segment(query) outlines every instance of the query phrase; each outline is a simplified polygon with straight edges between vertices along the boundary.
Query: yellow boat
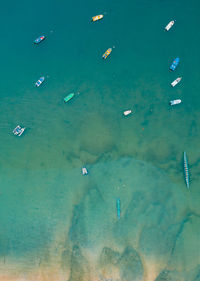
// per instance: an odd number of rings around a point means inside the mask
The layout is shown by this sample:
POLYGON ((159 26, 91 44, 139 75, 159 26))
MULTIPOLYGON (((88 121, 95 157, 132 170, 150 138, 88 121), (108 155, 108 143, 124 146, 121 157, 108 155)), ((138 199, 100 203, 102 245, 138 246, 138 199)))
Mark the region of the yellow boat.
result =
POLYGON ((93 17, 92 18, 92 22, 98 21, 99 20, 103 18, 103 15, 98 15, 93 17))
POLYGON ((102 58, 105 59, 109 56, 112 51, 112 48, 110 48, 103 54, 102 58))

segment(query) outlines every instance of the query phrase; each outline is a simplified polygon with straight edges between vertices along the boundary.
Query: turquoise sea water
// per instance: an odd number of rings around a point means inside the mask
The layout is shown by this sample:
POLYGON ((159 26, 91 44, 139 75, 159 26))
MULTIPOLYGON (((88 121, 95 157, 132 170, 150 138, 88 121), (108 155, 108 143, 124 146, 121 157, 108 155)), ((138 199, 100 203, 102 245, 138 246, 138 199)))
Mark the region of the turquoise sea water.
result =
MULTIPOLYGON (((138 280, 150 281, 171 280, 200 281, 200 210, 199 171, 200 167, 199 130, 200 83, 199 64, 200 60, 199 47, 200 39, 198 27, 200 23, 199 12, 200 5, 198 1, 143 0, 139 1, 89 1, 82 2, 46 1, 12 2, 2 4, 0 13, 1 33, 0 106, 0 254, 1 258, 0 272, 15 276, 20 273, 20 280, 28 280, 27 274, 41 267, 51 267, 53 263, 63 275, 59 280, 138 280), (183 151, 187 152, 191 176, 190 191, 186 188, 183 171, 183 151), (28 128, 22 137, 13 137, 12 130, 19 124, 28 128), (169 73, 169 67, 174 58, 180 56, 180 64, 173 73, 169 73), (34 39, 43 34, 47 35, 46 40, 36 47, 33 43, 34 39), (104 20, 94 23, 90 22, 91 17, 104 12, 104 20), (168 32, 164 32, 165 25, 172 19, 177 19, 174 27, 168 32), (101 57, 108 48, 114 46, 113 52, 105 62, 101 57), (47 79, 40 88, 35 88, 34 84, 43 74, 47 79), (65 105, 62 99, 71 92, 75 92, 75 98, 65 105), (183 103, 175 107, 169 107, 169 100, 181 98, 183 103), (117 220, 116 199, 121 199, 121 219, 117 220), (180 75, 184 78, 175 88, 171 88, 170 83, 180 75), (84 165, 90 173, 83 178, 80 171, 84 165), (125 118, 122 111, 131 109, 133 114, 125 118)), ((46 276, 38 276, 34 280, 49 280, 46 276)))

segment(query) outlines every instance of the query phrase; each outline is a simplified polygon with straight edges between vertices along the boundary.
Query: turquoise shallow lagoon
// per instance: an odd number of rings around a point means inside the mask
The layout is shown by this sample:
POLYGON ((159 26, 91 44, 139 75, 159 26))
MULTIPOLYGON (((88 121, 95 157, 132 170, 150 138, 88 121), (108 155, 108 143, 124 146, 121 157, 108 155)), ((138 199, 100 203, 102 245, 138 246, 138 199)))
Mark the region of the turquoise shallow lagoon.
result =
POLYGON ((200 22, 198 1, 146 1, 80 1, 75 3, 62 1, 38 1, 2 3, 0 20, 2 28, 0 102, 0 279, 4 281, 64 281, 108 280, 117 281, 200 281, 200 198, 199 181, 200 158, 199 139, 200 135, 199 124, 200 111, 199 48, 200 39, 198 28, 200 22), (183 151, 187 152, 191 179, 189 191, 185 185, 183 169, 183 151), (19 124, 27 128, 23 136, 15 137, 11 131, 19 124), (172 74, 168 71, 173 58, 180 56, 180 64, 172 74), (104 20, 94 23, 90 22, 91 16, 104 13, 104 20), (37 46, 33 44, 34 39, 43 34, 47 35, 46 40, 37 46), (41 88, 35 88, 34 83, 43 75, 47 78, 41 88), (168 33, 164 31, 165 24, 176 18, 176 23, 168 33), (116 46, 106 61, 100 57, 108 48, 116 46), (170 83, 180 75, 184 79, 175 88, 171 88, 170 83), (119 197, 121 202, 121 219, 117 219, 116 201, 119 197), (72 91, 76 96, 66 105, 62 99, 72 91), (183 101, 179 106, 169 107, 169 101, 179 98, 183 101), (85 165, 89 174, 83 177, 80 170, 85 165), (132 115, 124 117, 122 112, 129 109, 133 111, 132 115))

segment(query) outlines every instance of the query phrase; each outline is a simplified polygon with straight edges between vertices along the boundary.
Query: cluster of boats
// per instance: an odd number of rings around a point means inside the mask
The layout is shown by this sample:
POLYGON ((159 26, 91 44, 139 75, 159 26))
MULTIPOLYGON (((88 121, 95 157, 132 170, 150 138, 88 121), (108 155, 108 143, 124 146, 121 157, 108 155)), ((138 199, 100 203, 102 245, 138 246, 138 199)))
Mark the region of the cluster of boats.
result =
MULTIPOLYGON (((186 185, 189 189, 189 172, 187 156, 186 157, 186 152, 184 152, 184 170, 186 185)), ((17 136, 21 136, 24 132, 26 128, 19 125, 13 130, 13 134, 17 136)), ((180 61, 179 57, 178 57, 176 58, 175 58, 170 66, 170 71, 175 71, 180 61)), ((120 199, 118 198, 116 203, 117 207, 117 216, 119 220, 120 218, 121 210, 120 203, 120 199)), ((47 36, 43 35, 41 36, 40 36, 34 40, 34 44, 40 44, 46 37, 47 36)), ((98 21, 103 19, 104 16, 101 14, 93 17, 92 17, 91 21, 94 22, 98 21)), ((175 22, 175 20, 171 20, 165 27, 165 30, 168 31, 171 29, 175 22)), ((105 60, 111 53, 114 47, 106 50, 102 57, 105 60)), ((38 87, 45 81, 45 77, 43 76, 36 81, 35 86, 38 87)), ((172 83, 171 81, 171 86, 174 87, 182 80, 182 77, 177 77, 172 83)), ((72 99, 75 95, 74 93, 71 93, 64 98, 64 102, 66 103, 72 99)), ((170 105, 176 105, 181 103, 181 99, 178 99, 170 101, 170 105)), ((127 110, 123 112, 124 116, 128 116, 128 115, 132 114, 132 110, 127 110)), ((84 166, 82 169, 82 173, 83 175, 87 175, 88 173, 87 169, 84 166)))
MULTIPOLYGON (((34 40, 34 44, 38 44, 42 42, 46 37, 47 36, 41 35, 43 36, 40 36, 34 40)), ((35 84, 36 87, 38 87, 44 82, 45 78, 46 77, 40 77, 35 84)))
MULTIPOLYGON (((17 136, 21 136, 24 132, 26 128, 25 127, 21 127, 19 124, 13 131, 13 134, 17 136)), ((44 82, 45 78, 46 77, 41 76, 43 77, 41 77, 36 81, 35 86, 38 87, 44 82)), ((43 41, 46 37, 44 35, 39 37, 33 42, 36 44, 38 44, 43 41)))
MULTIPOLYGON (((184 166, 184 170, 185 182, 188 189, 189 189, 190 185, 190 181, 189 172, 188 162, 186 152, 184 152, 183 159, 184 166)), ((175 58, 170 67, 170 70, 173 71, 175 70, 179 63, 180 59, 178 58, 179 57, 175 58)), ((178 77, 178 78, 174 80, 171 84, 172 87, 175 87, 182 79, 182 77, 178 77)), ((165 28, 166 31, 169 31, 173 25, 174 25, 175 21, 170 21, 165 28)), ((170 105, 176 105, 181 103, 181 99, 178 99, 170 101, 170 105)))
MULTIPOLYGON (((180 58, 178 57, 174 59, 170 67, 170 71, 174 71, 178 65, 180 61, 180 58)), ((166 24, 165 30, 168 31, 171 29, 175 22, 175 20, 170 21, 167 25, 166 24)), ((175 79, 171 84, 172 87, 175 87, 182 79, 182 77, 179 77, 175 79)), ((181 103, 181 99, 178 99, 170 101, 170 105, 176 105, 181 103)))
MULTIPOLYGON (((174 71, 178 65, 180 60, 178 57, 176 58, 175 58, 170 67, 170 71, 174 71)), ((175 79, 171 84, 172 87, 175 87, 182 79, 182 77, 179 77, 175 79)), ((181 103, 181 99, 178 99, 170 101, 170 105, 176 105, 181 103)))
MULTIPOLYGON (((94 22, 98 21, 99 20, 103 19, 103 15, 101 14, 99 15, 95 15, 97 16, 92 17, 91 21, 94 22)), ((112 48, 110 48, 107 50, 106 51, 102 56, 103 59, 107 59, 107 57, 111 54, 112 50, 112 48)))

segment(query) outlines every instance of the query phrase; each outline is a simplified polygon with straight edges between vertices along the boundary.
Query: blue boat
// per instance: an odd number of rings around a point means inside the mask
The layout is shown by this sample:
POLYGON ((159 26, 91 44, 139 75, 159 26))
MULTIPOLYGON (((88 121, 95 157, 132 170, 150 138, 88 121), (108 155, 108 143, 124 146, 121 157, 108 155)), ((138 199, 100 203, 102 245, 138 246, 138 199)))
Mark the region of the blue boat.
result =
POLYGON ((175 58, 173 62, 170 67, 170 70, 173 71, 175 70, 179 63, 180 59, 179 58, 175 58))
POLYGON ((188 162, 186 154, 186 152, 184 152, 184 168, 185 180, 187 188, 189 189, 190 185, 189 187, 189 173, 188 162))
POLYGON ((121 212, 120 199, 118 198, 116 203, 117 211, 117 216, 119 220, 120 218, 121 212))
POLYGON ((44 82, 45 78, 44 77, 40 77, 36 83, 35 82, 36 87, 38 87, 44 82))
POLYGON ((39 37, 33 42, 36 44, 38 44, 43 41, 46 37, 44 35, 39 37))

